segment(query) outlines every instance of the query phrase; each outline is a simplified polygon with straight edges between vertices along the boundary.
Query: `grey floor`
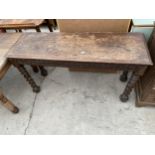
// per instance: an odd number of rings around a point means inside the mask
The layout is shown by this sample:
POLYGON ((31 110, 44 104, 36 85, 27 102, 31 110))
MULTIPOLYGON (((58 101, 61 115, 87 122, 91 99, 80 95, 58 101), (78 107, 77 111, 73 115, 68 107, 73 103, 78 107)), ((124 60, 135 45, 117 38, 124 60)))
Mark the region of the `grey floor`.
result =
MULTIPOLYGON (((13 67, 10 68, 6 75, 1 81, 0 86, 6 95, 20 108, 20 112, 17 114, 13 114, 0 105, 0 134, 72 134, 155 134, 155 107, 147 107, 139 108, 135 107, 135 95, 133 91, 127 103, 120 103, 119 96, 125 87, 125 83, 121 83, 119 80, 120 73, 113 74, 99 73, 69 72, 67 68, 48 68, 49 75, 45 78, 32 72, 31 68, 27 66, 29 71, 36 81, 41 87, 42 91, 38 94, 33 93, 30 87, 20 73, 13 67)), ((44 29, 42 30, 46 32, 48 30, 44 29)))
POLYGON ((1 87, 5 93, 20 109, 19 114, 13 114, 0 105, 0 134, 155 134, 155 109, 151 107, 139 108, 135 108, 135 96, 134 92, 131 94, 130 99, 127 103, 121 103, 118 97, 126 84, 119 81, 119 73, 115 74, 97 73, 69 72, 68 68, 48 68, 49 73, 48 77, 44 78, 32 72, 31 68, 27 66, 29 71, 37 82, 41 87, 42 91, 38 94, 33 93, 30 87, 17 70, 12 66, 1 83, 1 87))

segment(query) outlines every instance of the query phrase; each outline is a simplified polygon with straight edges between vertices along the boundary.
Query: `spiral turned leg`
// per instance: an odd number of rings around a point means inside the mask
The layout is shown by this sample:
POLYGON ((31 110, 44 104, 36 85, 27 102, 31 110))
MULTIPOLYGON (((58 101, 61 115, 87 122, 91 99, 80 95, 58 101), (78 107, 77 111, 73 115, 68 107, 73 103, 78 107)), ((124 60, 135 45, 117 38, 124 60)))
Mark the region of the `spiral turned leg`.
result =
POLYGON ((31 65, 32 68, 35 73, 38 73, 39 71, 39 70, 37 66, 31 65))
POLYGON ((40 87, 36 85, 35 81, 34 81, 24 66, 25 65, 19 65, 15 64, 14 66, 16 67, 25 78, 29 83, 31 86, 33 90, 33 92, 37 92, 36 93, 40 92, 40 87))
POLYGON ((129 101, 128 100, 129 97, 128 97, 130 94, 135 85, 138 80, 140 76, 141 75, 138 75, 134 73, 133 73, 129 81, 128 82, 124 91, 120 96, 120 100, 123 102, 129 101))
POLYGON ((2 92, 0 90, 0 100, 3 105, 4 106, 9 110, 14 113, 18 113, 19 111, 18 107, 15 106, 10 100, 6 98, 2 92))
POLYGON ((42 66, 39 66, 40 72, 41 70, 41 75, 43 76, 47 76, 48 74, 47 70, 42 66))
POLYGON ((128 79, 128 71, 123 71, 122 75, 120 77, 120 81, 122 82, 126 82, 128 79))

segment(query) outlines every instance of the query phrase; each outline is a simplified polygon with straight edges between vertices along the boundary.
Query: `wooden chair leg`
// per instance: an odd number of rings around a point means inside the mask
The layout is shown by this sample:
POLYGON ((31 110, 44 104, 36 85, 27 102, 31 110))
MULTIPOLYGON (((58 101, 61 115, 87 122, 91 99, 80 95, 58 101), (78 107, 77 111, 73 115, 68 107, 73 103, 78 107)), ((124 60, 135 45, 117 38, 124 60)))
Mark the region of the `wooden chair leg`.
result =
POLYGON ((19 111, 18 107, 15 106, 10 100, 6 98, 2 92, 0 90, 0 100, 3 106, 4 106, 9 110, 14 113, 18 113, 19 111))

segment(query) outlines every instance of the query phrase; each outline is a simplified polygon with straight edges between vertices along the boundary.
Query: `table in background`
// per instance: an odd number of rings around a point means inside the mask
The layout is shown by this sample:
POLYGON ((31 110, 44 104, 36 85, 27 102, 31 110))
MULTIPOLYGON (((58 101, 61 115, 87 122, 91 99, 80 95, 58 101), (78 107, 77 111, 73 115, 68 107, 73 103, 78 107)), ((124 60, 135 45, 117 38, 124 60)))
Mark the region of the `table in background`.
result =
POLYGON ((3 29, 3 31, 6 31, 6 29, 15 29, 19 31, 20 32, 22 32, 22 29, 28 29, 33 28, 31 29, 36 29, 37 32, 41 32, 40 27, 41 23, 42 24, 45 20, 50 31, 51 32, 53 32, 51 25, 52 24, 50 24, 48 19, 0 19, 0 29, 3 29))

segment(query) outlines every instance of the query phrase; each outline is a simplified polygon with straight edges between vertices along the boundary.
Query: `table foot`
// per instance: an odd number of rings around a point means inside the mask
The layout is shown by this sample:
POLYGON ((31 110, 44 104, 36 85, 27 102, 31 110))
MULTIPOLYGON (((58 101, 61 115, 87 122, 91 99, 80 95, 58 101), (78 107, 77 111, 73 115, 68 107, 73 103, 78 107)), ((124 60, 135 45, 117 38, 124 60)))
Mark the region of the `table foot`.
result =
POLYGON ((140 76, 141 75, 137 75, 136 73, 133 73, 126 86, 123 93, 120 95, 120 100, 123 102, 129 101, 128 100, 129 97, 128 97, 130 94, 132 90, 135 86, 135 85, 138 80, 140 76))
POLYGON ((0 92, 0 101, 2 102, 3 106, 4 106, 9 110, 14 113, 18 113, 19 111, 18 107, 15 106, 10 100, 6 98, 2 92, 0 92))
POLYGON ((120 77, 120 81, 122 82, 126 82, 128 79, 128 71, 123 71, 122 75, 120 77))
POLYGON ((38 93, 39 91, 40 93, 40 87, 36 85, 35 81, 33 79, 28 72, 24 66, 25 65, 19 65, 15 64, 14 66, 16 67, 28 82, 31 86, 34 92, 38 93))
POLYGON ((123 102, 127 102, 129 98, 127 97, 129 96, 123 94, 121 95, 120 96, 120 100, 123 102))
POLYGON ((38 93, 40 92, 40 87, 38 86, 34 86, 33 88, 33 92, 38 93))

